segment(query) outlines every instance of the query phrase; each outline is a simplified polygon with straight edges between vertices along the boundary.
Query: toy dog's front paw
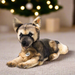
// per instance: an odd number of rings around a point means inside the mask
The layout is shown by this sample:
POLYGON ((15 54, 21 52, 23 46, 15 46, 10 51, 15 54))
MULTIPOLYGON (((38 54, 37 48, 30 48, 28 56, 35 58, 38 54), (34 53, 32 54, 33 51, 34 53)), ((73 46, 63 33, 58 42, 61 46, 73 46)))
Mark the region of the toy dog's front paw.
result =
POLYGON ((20 63, 18 65, 19 68, 24 68, 25 69, 29 68, 29 65, 28 64, 20 63))
POLYGON ((6 65, 10 67, 16 67, 18 65, 14 62, 9 61, 9 63, 8 61, 6 65))

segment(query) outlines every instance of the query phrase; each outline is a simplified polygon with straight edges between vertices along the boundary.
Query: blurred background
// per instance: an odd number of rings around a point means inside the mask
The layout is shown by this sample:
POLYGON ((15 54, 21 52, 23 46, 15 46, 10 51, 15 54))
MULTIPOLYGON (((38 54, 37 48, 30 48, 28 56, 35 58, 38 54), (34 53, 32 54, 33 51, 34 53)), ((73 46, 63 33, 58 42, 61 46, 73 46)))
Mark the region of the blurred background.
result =
POLYGON ((15 75, 13 74, 22 75, 75 75, 75 0, 0 0, 0 74, 3 75, 15 75), (25 70, 25 69, 12 68, 12 69, 6 66, 6 63, 11 60, 18 56, 18 55, 21 50, 21 46, 19 42, 18 41, 16 33, 14 32, 13 25, 13 21, 14 17, 16 17, 21 21, 24 23, 32 22, 37 16, 41 15, 41 33, 40 38, 48 38, 53 40, 57 40, 68 46, 69 50, 68 54, 64 55, 60 55, 59 58, 54 61, 50 62, 38 67, 37 66, 33 68, 25 70))
POLYGON ((75 14, 74 10, 75 12, 74 8, 75 10, 74 6, 75 8, 74 4, 75 6, 74 2, 75 4, 74 0, 0 0, 0 31, 1 33, 8 32, 13 32, 13 18, 16 17, 24 23, 32 22, 34 18, 38 16, 39 14, 41 17, 42 22, 41 27, 41 29, 45 30, 43 31, 52 32, 56 32, 61 30, 62 29, 64 31, 62 28, 62 27, 65 28, 65 26, 68 30, 68 28, 72 28, 75 24, 74 20, 75 22, 74 14, 75 14))

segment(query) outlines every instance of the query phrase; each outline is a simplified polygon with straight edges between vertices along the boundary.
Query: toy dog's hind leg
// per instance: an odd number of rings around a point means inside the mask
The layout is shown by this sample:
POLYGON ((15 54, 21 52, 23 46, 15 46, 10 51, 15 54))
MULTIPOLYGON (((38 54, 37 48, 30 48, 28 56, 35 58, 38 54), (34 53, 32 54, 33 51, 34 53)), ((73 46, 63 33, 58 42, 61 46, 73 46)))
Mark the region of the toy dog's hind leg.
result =
POLYGON ((60 53, 58 52, 59 53, 54 53, 49 56, 49 60, 51 60, 49 61, 57 59, 59 57, 60 53))
POLYGON ((40 66, 41 65, 47 60, 48 60, 48 57, 46 58, 42 61, 39 61, 38 65, 40 66))
POLYGON ((49 43, 50 47, 51 47, 56 51, 58 47, 58 52, 56 53, 54 53, 49 56, 49 60, 54 60, 58 58, 60 54, 64 54, 68 53, 68 47, 65 45, 61 43, 58 43, 58 44, 54 41, 49 41, 49 43))

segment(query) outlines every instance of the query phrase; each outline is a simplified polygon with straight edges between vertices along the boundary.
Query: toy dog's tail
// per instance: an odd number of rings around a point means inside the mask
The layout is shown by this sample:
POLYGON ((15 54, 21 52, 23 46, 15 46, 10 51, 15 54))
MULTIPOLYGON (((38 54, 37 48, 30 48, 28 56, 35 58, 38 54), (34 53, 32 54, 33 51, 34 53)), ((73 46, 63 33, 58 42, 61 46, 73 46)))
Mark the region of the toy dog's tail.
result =
POLYGON ((68 47, 65 45, 61 43, 58 44, 59 52, 61 54, 67 54, 68 52, 68 47))

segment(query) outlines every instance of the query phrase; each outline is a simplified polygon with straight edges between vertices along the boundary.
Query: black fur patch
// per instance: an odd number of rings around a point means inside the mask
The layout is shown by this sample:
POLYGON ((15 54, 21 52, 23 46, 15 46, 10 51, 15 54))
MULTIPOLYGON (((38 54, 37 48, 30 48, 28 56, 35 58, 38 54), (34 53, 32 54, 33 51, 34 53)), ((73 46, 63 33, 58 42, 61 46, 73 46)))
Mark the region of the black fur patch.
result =
POLYGON ((55 40, 56 43, 59 44, 59 42, 55 40))
POLYGON ((36 26, 34 23, 27 23, 27 25, 31 25, 36 26))
POLYGON ((21 33, 20 33, 19 37, 20 35, 20 40, 23 36, 27 36, 31 38, 34 43, 34 39, 32 37, 33 34, 29 33, 30 34, 25 35, 21 33))
POLYGON ((17 27, 16 32, 18 32, 18 30, 20 27, 21 26, 24 24, 16 24, 15 27, 17 27))

